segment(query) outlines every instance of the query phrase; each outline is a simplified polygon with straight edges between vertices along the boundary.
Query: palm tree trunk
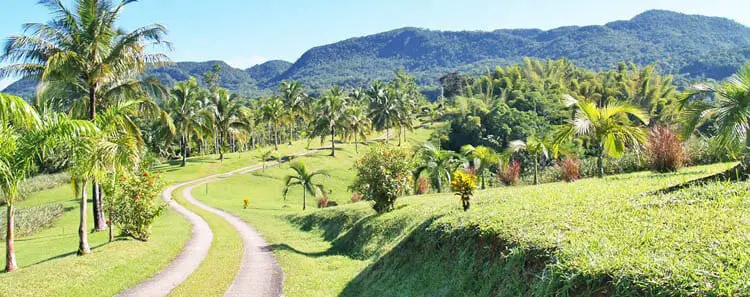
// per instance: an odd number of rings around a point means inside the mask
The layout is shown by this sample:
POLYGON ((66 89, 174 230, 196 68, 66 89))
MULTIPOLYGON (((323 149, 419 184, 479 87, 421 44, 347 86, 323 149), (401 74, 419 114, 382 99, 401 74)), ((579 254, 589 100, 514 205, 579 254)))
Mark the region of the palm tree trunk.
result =
POLYGON ((293 121, 290 125, 289 130, 289 136, 288 145, 290 146, 292 145, 294 130, 294 123, 293 121))
POLYGON ((278 151, 278 141, 279 143, 278 134, 278 129, 276 126, 274 129, 274 146, 276 151, 278 151))
POLYGON ((8 203, 6 210, 7 227, 6 232, 6 263, 5 272, 12 272, 16 270, 17 266, 15 254, 14 233, 15 208, 13 203, 8 203))
POLYGON ((95 231, 102 231, 106 230, 106 222, 104 218, 103 209, 103 195, 102 191, 101 186, 97 181, 92 181, 92 192, 94 220, 95 227, 95 231))
POLYGON ((597 173, 599 178, 603 178, 604 177, 603 154, 601 152, 597 158, 597 173))
POLYGON ((398 146, 400 147, 402 144, 402 129, 400 126, 398 129, 398 146))
POLYGON ((335 133, 335 128, 331 128, 331 156, 334 157, 335 157, 335 137, 334 139, 335 133))
POLYGON ((354 139, 355 149, 355 153, 358 154, 358 146, 357 133, 354 133, 354 139))
POLYGON ((538 155, 535 155, 534 160, 534 185, 538 185, 539 184, 538 175, 539 159, 538 155))
POLYGON ((303 211, 306 210, 306 190, 303 186, 303 211))
POLYGON ((183 135, 180 140, 180 146, 182 158, 181 163, 181 167, 185 167, 186 165, 187 152, 186 149, 186 143, 185 136, 183 135))
POLYGON ((87 213, 87 200, 86 181, 83 181, 81 189, 80 211, 80 215, 79 230, 78 229, 79 237, 79 244, 78 255, 85 255, 91 252, 88 242, 86 229, 87 225, 87 219, 86 221, 87 213))

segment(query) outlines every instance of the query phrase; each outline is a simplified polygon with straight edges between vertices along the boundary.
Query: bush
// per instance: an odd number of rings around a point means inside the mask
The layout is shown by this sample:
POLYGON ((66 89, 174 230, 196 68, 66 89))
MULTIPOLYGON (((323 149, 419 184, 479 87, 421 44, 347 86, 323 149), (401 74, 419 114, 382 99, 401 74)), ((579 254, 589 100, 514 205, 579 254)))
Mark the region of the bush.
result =
MULTIPOLYGON (((648 163, 644 158, 644 154, 636 150, 626 152, 620 159, 605 158, 604 165, 604 169, 605 175, 611 175, 636 172, 646 170, 648 169, 648 163)), ((581 177, 597 177, 597 171, 596 158, 591 157, 580 160, 581 165, 580 168, 581 177)))
POLYGON ((514 160, 508 164, 502 166, 498 173, 498 178, 504 185, 509 186, 515 185, 519 184, 521 167, 519 162, 514 160))
POLYGON ((461 200, 464 211, 468 211, 470 207, 470 201, 476 189, 477 183, 477 176, 469 172, 465 172, 458 170, 454 174, 453 179, 451 182, 451 188, 455 193, 461 200))
POLYGON ((417 181, 417 194, 422 195, 428 193, 430 188, 430 181, 425 177, 419 177, 417 181))
POLYGON ((250 200, 249 198, 244 198, 243 201, 243 209, 247 209, 249 208, 250 200))
POLYGON ((701 136, 691 138, 685 142, 686 161, 692 165, 699 165, 712 164, 722 162, 726 162, 737 161, 742 156, 743 144, 739 143, 727 145, 723 144, 716 138, 709 138, 701 136))
POLYGON ((568 157, 561 161, 559 167, 560 165, 560 171, 561 179, 567 182, 573 182, 581 178, 580 171, 580 162, 577 158, 573 157, 568 157))
POLYGON ((146 172, 140 172, 140 173, 123 177, 119 179, 121 187, 121 191, 111 199, 108 204, 108 210, 111 215, 111 219, 113 224, 120 228, 123 234, 142 241, 147 241, 150 235, 150 229, 156 218, 164 211, 166 206, 158 201, 159 196, 163 188, 163 184, 159 176, 146 172))
POLYGON ((356 192, 352 194, 351 201, 352 203, 356 203, 362 201, 363 199, 361 195, 357 192, 356 192))
POLYGON ((646 146, 648 158, 650 164, 651 170, 658 172, 675 172, 684 165, 686 156, 683 144, 675 131, 667 127, 658 126, 651 129, 646 146))
POLYGON ((329 202, 328 197, 324 197, 326 196, 319 198, 317 201, 317 207, 320 208, 325 208, 327 207, 329 202))
MULTIPOLYGON (((64 212, 64 208, 62 204, 51 204, 23 209, 15 209, 15 233, 17 237, 21 237, 29 235, 33 233, 53 226, 55 222, 63 216, 64 212)), ((0 212, 0 236, 5 237, 7 228, 6 210, 5 211, 0 212)))
POLYGON ((365 200, 375 201, 374 208, 378 213, 387 212, 393 210, 394 203, 398 197, 408 193, 411 185, 410 155, 404 150, 381 145, 376 145, 357 162, 354 167, 357 173, 356 178, 350 189, 362 194, 365 200))

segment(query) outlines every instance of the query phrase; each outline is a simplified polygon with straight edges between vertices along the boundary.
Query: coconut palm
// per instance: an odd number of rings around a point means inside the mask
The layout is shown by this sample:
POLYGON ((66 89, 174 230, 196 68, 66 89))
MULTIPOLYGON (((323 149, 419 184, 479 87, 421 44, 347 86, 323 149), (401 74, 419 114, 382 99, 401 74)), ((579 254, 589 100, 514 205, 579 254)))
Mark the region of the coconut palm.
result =
POLYGON ((296 81, 283 81, 280 86, 281 95, 286 109, 289 113, 290 118, 289 125, 289 145, 292 144, 295 127, 298 117, 306 117, 309 113, 309 101, 307 96, 304 91, 304 89, 300 83, 296 81))
POLYGON ((359 154, 358 153, 358 146, 359 140, 363 140, 367 138, 367 136, 371 130, 371 122, 364 109, 359 106, 353 105, 346 108, 345 115, 345 124, 347 132, 347 137, 352 136, 354 139, 355 149, 355 153, 359 154))
POLYGON ((303 210, 306 210, 306 196, 308 192, 312 195, 317 195, 320 193, 324 193, 324 187, 322 184, 316 183, 312 180, 317 176, 328 176, 326 172, 318 170, 312 171, 308 171, 304 163, 300 162, 295 162, 290 165, 290 169, 294 171, 294 175, 289 175, 285 177, 284 182, 283 196, 285 200, 288 193, 291 188, 297 186, 301 186, 303 193, 303 210))
POLYGON ((338 129, 346 129, 344 115, 346 96, 341 88, 337 87, 333 87, 317 101, 315 112, 318 118, 311 123, 312 127, 310 136, 313 137, 319 136, 322 140, 325 136, 330 135, 331 143, 331 156, 335 157, 335 137, 338 129))
POLYGON ((170 91, 170 95, 163 105, 164 110, 169 113, 176 128, 176 133, 179 139, 181 156, 182 156, 181 165, 182 167, 186 166, 187 153, 191 135, 199 135, 209 130, 208 123, 210 119, 208 118, 209 114, 202 101, 201 97, 206 95, 199 86, 197 81, 194 77, 190 77, 187 81, 179 82, 175 84, 174 88, 170 91))
POLYGON ((258 119, 259 123, 263 122, 269 124, 273 131, 274 147, 278 152, 278 141, 279 143, 278 133, 279 129, 286 118, 287 114, 284 107, 283 101, 278 97, 270 97, 262 100, 258 119))
POLYGON ((41 118, 34 109, 21 98, 0 93, 0 192, 5 197, 7 205, 6 226, 6 271, 11 272, 17 269, 17 264, 15 256, 14 234, 15 202, 19 195, 19 187, 22 181, 26 178, 33 168, 33 161, 36 157, 43 156, 42 152, 50 148, 63 144, 78 142, 79 138, 93 134, 97 130, 91 122, 71 120, 62 114, 47 115, 41 118))
POLYGON ((377 80, 366 92, 368 97, 370 98, 369 115, 374 128, 380 131, 385 130, 386 132, 386 143, 389 143, 390 134, 390 130, 395 124, 398 117, 396 100, 401 97, 400 92, 394 88, 390 88, 385 84, 377 80))
POLYGON ((247 108, 242 105, 242 99, 234 95, 230 95, 228 91, 220 88, 211 98, 211 105, 207 107, 209 113, 213 124, 217 133, 217 137, 219 148, 220 160, 224 160, 224 147, 227 143, 232 129, 249 129, 246 121, 240 120, 248 113, 247 108))
POLYGON ((450 184, 452 173, 458 165, 459 161, 455 153, 451 151, 443 150, 439 149, 431 143, 424 143, 416 150, 415 158, 417 165, 415 172, 414 170, 415 184, 423 173, 428 175, 431 181, 431 185, 438 193, 442 192, 445 184, 450 184))
POLYGON ((539 172, 539 165, 543 158, 548 159, 553 149, 556 149, 555 145, 550 141, 545 139, 539 139, 531 135, 525 142, 520 140, 511 141, 508 146, 508 151, 512 153, 521 151, 525 151, 532 156, 534 163, 534 184, 538 186, 539 182, 538 174, 539 172))
POLYGON ((641 145, 645 142, 646 134, 645 130, 638 123, 648 124, 648 116, 638 107, 625 103, 611 103, 603 107, 597 107, 594 103, 586 102, 576 102, 575 106, 577 111, 575 118, 570 122, 562 126, 556 133, 553 143, 558 146, 570 139, 576 137, 586 137, 596 146, 598 177, 604 177, 604 169, 603 162, 605 156, 619 158, 625 151, 627 146, 641 145))

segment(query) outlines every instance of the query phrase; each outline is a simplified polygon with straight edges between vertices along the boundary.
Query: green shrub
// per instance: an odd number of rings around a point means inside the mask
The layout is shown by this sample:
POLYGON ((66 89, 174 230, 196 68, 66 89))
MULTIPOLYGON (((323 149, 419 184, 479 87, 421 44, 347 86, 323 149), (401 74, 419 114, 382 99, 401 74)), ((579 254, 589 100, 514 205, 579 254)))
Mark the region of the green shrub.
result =
POLYGON ((409 192, 411 183, 410 155, 404 150, 383 145, 378 145, 374 147, 357 162, 354 167, 357 173, 356 178, 350 189, 361 194, 365 200, 375 201, 374 208, 378 213, 391 211, 397 198, 409 192))
POLYGON ((126 176, 119 179, 120 191, 108 202, 108 211, 110 212, 112 223, 120 229, 124 235, 129 236, 138 240, 147 241, 150 235, 150 229, 155 220, 165 209, 165 205, 159 202, 159 196, 163 188, 163 182, 159 176, 146 172, 142 172, 135 174, 126 176))
MULTIPOLYGON (((17 237, 21 237, 29 235, 33 233, 53 226, 56 221, 61 218, 64 213, 64 206, 61 204, 50 204, 23 209, 15 209, 15 233, 17 237)), ((2 211, 0 214, 0 236, 4 237, 7 228, 6 211, 2 211)))
MULTIPOLYGON (((648 164, 645 159, 643 154, 637 151, 630 151, 625 153, 622 157, 618 159, 606 158, 604 162, 604 171, 605 175, 609 175, 629 173, 648 170, 648 164)), ((581 177, 597 177, 597 171, 596 158, 592 158, 581 159, 581 165, 580 169, 581 177)))
POLYGON ((720 143, 717 138, 709 138, 701 136, 696 137, 692 137, 685 142, 686 158, 688 163, 692 165, 702 165, 723 162, 737 161, 742 155, 742 144, 725 145, 720 143))

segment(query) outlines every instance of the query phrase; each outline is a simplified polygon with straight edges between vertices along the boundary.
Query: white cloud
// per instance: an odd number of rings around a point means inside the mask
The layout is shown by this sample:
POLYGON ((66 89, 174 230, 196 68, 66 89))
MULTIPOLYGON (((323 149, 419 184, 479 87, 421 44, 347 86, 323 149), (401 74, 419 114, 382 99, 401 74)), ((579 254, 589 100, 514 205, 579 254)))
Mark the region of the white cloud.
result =
POLYGON ((15 81, 15 79, 0 79, 0 90, 4 90, 4 89, 15 81))

